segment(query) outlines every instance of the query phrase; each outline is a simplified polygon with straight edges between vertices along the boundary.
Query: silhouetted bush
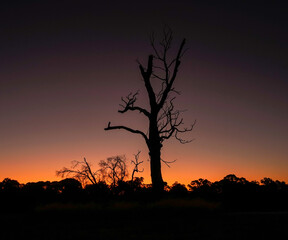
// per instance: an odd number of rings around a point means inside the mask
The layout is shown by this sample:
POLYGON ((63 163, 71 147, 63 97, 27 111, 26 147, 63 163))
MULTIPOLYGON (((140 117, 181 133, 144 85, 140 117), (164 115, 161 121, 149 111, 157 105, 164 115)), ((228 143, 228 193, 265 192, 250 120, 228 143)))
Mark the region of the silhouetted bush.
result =
POLYGON ((86 195, 90 201, 91 200, 98 201, 107 199, 110 195, 110 189, 108 185, 103 181, 99 181, 98 183, 94 184, 90 184, 85 186, 84 190, 85 190, 86 195))
POLYGON ((23 205, 21 199, 22 194, 21 193, 21 185, 17 180, 9 179, 11 178, 6 178, 1 182, 0 187, 0 211, 6 211, 9 209, 13 209, 13 211, 17 211, 22 208, 23 208, 23 205))
POLYGON ((188 184, 188 188, 190 191, 192 196, 195 196, 205 198, 215 198, 217 193, 217 189, 209 180, 200 178, 200 179, 192 181, 190 182, 192 183, 188 184))
POLYGON ((188 192, 188 191, 185 185, 183 184, 181 184, 176 181, 175 184, 174 182, 169 192, 170 194, 171 195, 176 196, 183 197, 187 196, 188 192))
POLYGON ((5 178, 1 183, 1 192, 8 194, 10 194, 17 193, 19 190, 21 186, 19 182, 17 180, 13 180, 9 178, 5 178))
POLYGON ((112 186, 103 181, 99 181, 95 184, 87 185, 83 188, 79 181, 71 178, 64 179, 60 181, 48 182, 50 181, 29 182, 25 184, 21 184, 16 180, 5 178, 0 184, 0 210, 3 211, 9 210, 18 211, 22 209, 32 209, 37 206, 56 203, 80 203, 118 201, 136 201, 146 203, 160 200, 159 197, 163 199, 175 199, 175 201, 179 201, 184 198, 188 201, 198 199, 215 204, 227 210, 248 211, 269 211, 288 210, 288 185, 284 182, 267 178, 262 179, 261 183, 254 181, 249 181, 244 178, 240 178, 232 174, 226 176, 221 180, 213 183, 206 179, 192 180, 187 189, 185 185, 180 183, 176 182, 170 187, 166 186, 166 190, 162 196, 154 196, 151 185, 147 184, 143 184, 143 178, 134 178, 133 182, 120 180, 112 186))

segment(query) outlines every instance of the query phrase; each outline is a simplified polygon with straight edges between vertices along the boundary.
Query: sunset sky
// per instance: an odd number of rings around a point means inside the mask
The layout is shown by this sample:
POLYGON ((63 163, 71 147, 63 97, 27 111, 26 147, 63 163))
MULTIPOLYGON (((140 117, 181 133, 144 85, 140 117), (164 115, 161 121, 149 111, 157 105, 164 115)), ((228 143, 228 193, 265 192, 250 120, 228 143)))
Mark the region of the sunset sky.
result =
POLYGON ((169 167, 163 165, 163 179, 170 184, 176 181, 186 184, 198 178, 206 178, 213 181, 222 179, 225 175, 233 173, 249 180, 259 180, 268 177, 288 182, 288 51, 287 4, 282 1, 270 1, 270 5, 261 0, 258 4, 246 4, 241 1, 213 2, 197 1, 5 1, 0 4, 0 181, 8 177, 23 183, 31 181, 61 180, 55 176, 55 171, 65 166, 69 168, 71 160, 81 160, 84 156, 97 170, 99 161, 111 156, 125 154, 129 164, 135 154, 141 149, 140 160, 144 161, 144 172, 136 176, 144 176, 146 183, 151 182, 147 148, 142 138, 124 131, 103 131, 108 122, 139 128, 146 132, 148 123, 137 113, 121 114, 117 112, 122 96, 140 90, 139 104, 145 105, 146 92, 139 71, 137 60, 146 65, 147 58, 152 52, 149 42, 149 34, 153 31, 159 36, 165 24, 170 26, 174 33, 173 49, 177 48, 183 38, 187 39, 188 50, 183 58, 175 87, 181 92, 176 101, 177 108, 188 110, 182 115, 187 126, 197 120, 194 130, 184 136, 195 141, 183 145, 174 140, 165 143, 162 154, 166 161, 178 160, 169 167))

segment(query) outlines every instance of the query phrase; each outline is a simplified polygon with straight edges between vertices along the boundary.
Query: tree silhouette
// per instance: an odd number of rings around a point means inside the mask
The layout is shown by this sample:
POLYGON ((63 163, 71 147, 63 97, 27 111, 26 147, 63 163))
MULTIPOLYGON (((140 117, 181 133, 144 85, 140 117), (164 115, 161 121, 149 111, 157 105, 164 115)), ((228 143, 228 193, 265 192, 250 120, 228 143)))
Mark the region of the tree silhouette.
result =
POLYGON ((195 123, 188 128, 183 128, 183 118, 180 117, 181 112, 180 110, 176 110, 174 106, 175 94, 180 94, 174 87, 174 83, 177 77, 179 68, 183 54, 185 53, 184 47, 185 43, 185 39, 183 39, 177 52, 175 57, 168 56, 173 37, 172 32, 169 28, 165 27, 163 31, 163 36, 158 45, 155 42, 154 34, 151 35, 150 42, 154 53, 149 55, 146 69, 140 62, 138 62, 141 75, 144 81, 145 87, 149 100, 150 110, 136 105, 137 97, 139 93, 138 91, 133 94, 131 93, 122 99, 121 109, 117 111, 120 113, 125 113, 129 111, 135 111, 144 115, 147 119, 149 123, 149 129, 147 134, 140 130, 121 125, 111 125, 110 121, 105 129, 106 130, 124 129, 129 132, 139 135, 143 137, 149 150, 151 177, 153 189, 156 193, 162 192, 164 188, 164 183, 161 171, 161 161, 168 163, 161 158, 161 150, 163 146, 163 142, 169 138, 174 137, 181 143, 191 142, 181 138, 180 134, 192 130, 195 123))
POLYGON ((183 196, 187 195, 188 191, 185 185, 177 182, 177 181, 173 183, 169 192, 170 192, 170 194, 180 197, 180 196, 184 197, 183 196))
POLYGON ((103 178, 113 187, 115 187, 119 181, 123 181, 128 175, 128 171, 126 163, 126 159, 125 156, 112 156, 114 157, 110 157, 105 160, 101 160, 99 164, 100 168, 100 172, 103 178))
POLYGON ((76 179, 82 183, 82 185, 86 185, 88 183, 95 184, 99 181, 98 176, 99 178, 98 171, 94 172, 92 171, 91 166, 92 165, 87 162, 86 158, 84 158, 84 162, 75 160, 73 162, 72 160, 72 165, 70 169, 65 167, 64 167, 60 170, 56 171, 56 175, 59 176, 63 178, 67 177, 71 177, 76 179))
POLYGON ((15 192, 19 189, 20 189, 21 184, 16 180, 10 179, 11 178, 6 178, 2 181, 1 186, 1 190, 3 190, 9 192, 15 192))
POLYGON ((131 177, 131 182, 132 184, 134 180, 134 176, 135 172, 143 172, 144 170, 145 169, 139 170, 139 165, 143 163, 143 161, 140 161, 139 163, 139 156, 141 152, 142 151, 138 151, 138 153, 136 154, 134 154, 135 161, 133 160, 131 160, 131 162, 134 166, 131 177))
POLYGON ((213 191, 211 188, 212 184, 209 180, 201 178, 197 179, 199 180, 194 180, 189 184, 188 185, 188 189, 194 193, 200 194, 204 194, 204 195, 210 192, 214 192, 213 191))

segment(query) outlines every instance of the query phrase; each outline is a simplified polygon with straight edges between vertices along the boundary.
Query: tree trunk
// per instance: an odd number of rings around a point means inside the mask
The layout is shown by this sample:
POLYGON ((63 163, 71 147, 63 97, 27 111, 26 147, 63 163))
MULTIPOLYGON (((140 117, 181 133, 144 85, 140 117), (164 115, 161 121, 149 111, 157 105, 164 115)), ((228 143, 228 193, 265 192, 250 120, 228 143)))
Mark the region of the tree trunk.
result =
POLYGON ((160 141, 160 138, 157 123, 157 113, 155 114, 151 114, 149 132, 149 148, 150 162, 151 174, 152 186, 154 193, 158 194, 164 191, 164 184, 161 171, 161 151, 162 145, 160 141))
POLYGON ((151 178, 152 182, 152 186, 153 190, 155 193, 159 193, 163 192, 164 188, 164 183, 162 178, 161 169, 161 148, 153 146, 152 146, 149 153, 150 157, 151 178))

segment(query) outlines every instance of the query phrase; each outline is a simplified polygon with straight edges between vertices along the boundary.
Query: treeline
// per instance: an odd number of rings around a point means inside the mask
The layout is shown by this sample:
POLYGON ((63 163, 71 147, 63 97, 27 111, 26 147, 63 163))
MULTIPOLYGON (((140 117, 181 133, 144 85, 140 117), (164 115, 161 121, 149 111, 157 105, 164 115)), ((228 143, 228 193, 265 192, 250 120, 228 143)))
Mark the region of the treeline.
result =
MULTIPOLYGON (((124 201, 139 201, 144 203, 155 200, 151 186, 143 183, 143 178, 136 178, 132 181, 123 181, 121 180, 116 183, 108 185, 105 181, 99 181, 94 184, 88 184, 83 187, 78 180, 71 178, 67 178, 60 181, 46 182, 41 181, 37 182, 30 182, 25 184, 21 184, 16 180, 5 178, 0 184, 0 210, 11 209, 16 211, 26 209, 34 209, 36 206, 54 203, 80 203, 95 202, 124 201)), ((288 186, 285 182, 275 181, 269 178, 264 178, 259 182, 253 181, 249 181, 244 178, 240 178, 232 174, 225 176, 221 181, 211 182, 206 179, 200 179, 192 181, 186 186, 183 184, 176 182, 170 186, 166 185, 165 191, 161 197, 163 199, 185 199, 189 200, 202 199, 203 201, 217 203, 218 209, 223 209, 245 211, 269 211, 288 210, 288 186)))

